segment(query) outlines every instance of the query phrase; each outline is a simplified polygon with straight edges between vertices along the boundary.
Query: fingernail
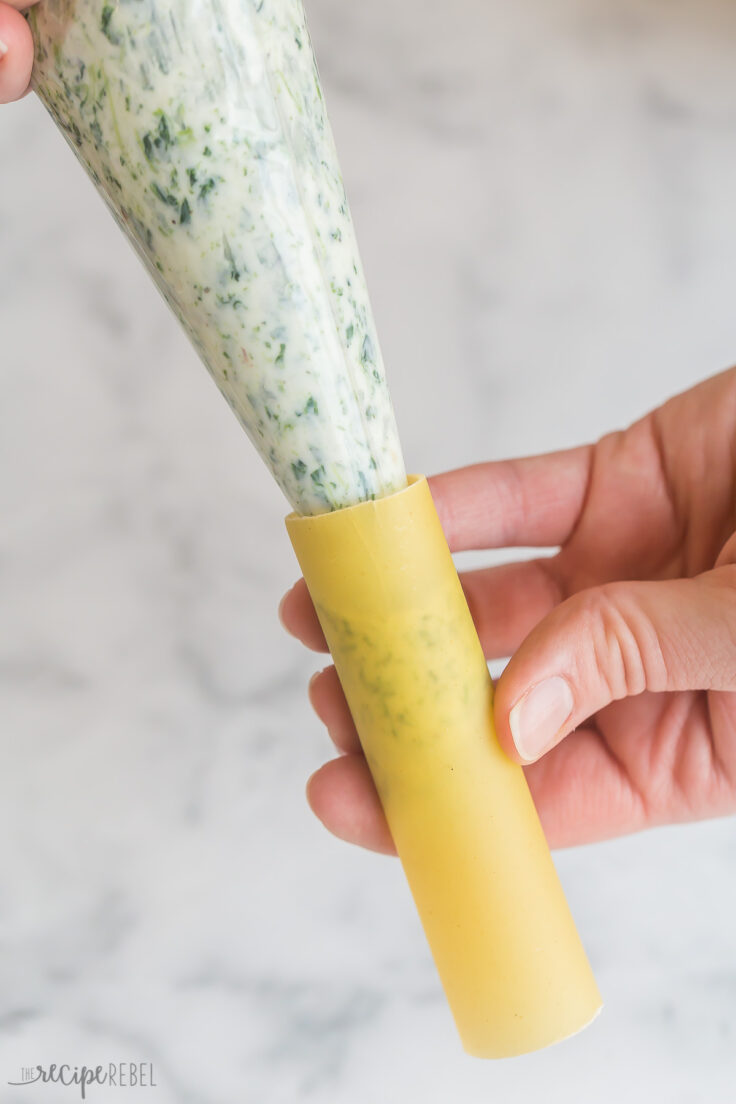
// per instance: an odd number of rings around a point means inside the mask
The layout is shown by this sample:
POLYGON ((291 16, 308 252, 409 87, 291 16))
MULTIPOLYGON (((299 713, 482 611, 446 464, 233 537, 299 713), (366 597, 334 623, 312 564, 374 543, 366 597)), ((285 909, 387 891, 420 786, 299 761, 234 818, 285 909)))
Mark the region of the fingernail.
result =
POLYGON ((306 783, 305 788, 305 792, 308 804, 309 804, 311 808, 311 790, 314 779, 319 770, 315 770, 309 777, 306 783))
POLYGON ((277 615, 279 620, 288 633, 290 631, 284 620, 283 613, 285 604, 293 588, 292 586, 283 596, 278 606, 277 615))
POLYGON ((569 685, 563 677, 553 676, 539 683, 526 692, 510 711, 509 724, 517 751, 523 760, 534 761, 553 743, 560 730, 569 719, 573 709, 573 696, 569 685))
POLYGON ((314 673, 309 680, 308 687, 308 694, 311 698, 311 693, 314 685, 316 681, 322 673, 322 669, 314 673))
POLYGON ((329 669, 330 665, 329 665, 315 672, 311 677, 308 684, 308 695, 311 702, 311 694, 314 686, 317 680, 329 669))
POLYGON ((8 46, 0 39, 0 60, 7 54, 8 50, 8 46))

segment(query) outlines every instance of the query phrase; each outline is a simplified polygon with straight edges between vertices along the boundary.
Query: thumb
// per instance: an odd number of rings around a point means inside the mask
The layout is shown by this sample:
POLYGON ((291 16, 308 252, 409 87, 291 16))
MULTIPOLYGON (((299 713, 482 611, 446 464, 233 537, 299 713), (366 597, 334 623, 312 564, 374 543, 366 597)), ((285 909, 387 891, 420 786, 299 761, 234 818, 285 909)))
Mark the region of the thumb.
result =
POLYGON ((33 56, 33 43, 30 29, 23 16, 10 5, 0 2, 0 105, 21 98, 28 88, 30 79, 33 56))
POLYGON ((523 642, 498 681, 494 708, 499 741, 513 760, 526 763, 534 761, 590 716, 615 700, 642 693, 702 689, 736 691, 736 565, 726 565, 693 578, 651 582, 617 582, 584 590, 569 598, 542 620, 523 642))

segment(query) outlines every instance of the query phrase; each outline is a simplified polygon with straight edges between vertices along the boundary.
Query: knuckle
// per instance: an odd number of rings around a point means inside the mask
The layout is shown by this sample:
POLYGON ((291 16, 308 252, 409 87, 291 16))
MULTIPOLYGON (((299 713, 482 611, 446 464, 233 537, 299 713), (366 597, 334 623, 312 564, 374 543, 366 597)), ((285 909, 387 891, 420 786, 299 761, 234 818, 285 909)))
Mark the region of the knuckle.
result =
POLYGON ((657 632, 641 603, 636 600, 635 584, 609 583, 582 593, 579 597, 581 619, 584 635, 589 643, 589 656, 610 700, 617 700, 649 691, 664 690, 668 683, 667 666, 657 632))

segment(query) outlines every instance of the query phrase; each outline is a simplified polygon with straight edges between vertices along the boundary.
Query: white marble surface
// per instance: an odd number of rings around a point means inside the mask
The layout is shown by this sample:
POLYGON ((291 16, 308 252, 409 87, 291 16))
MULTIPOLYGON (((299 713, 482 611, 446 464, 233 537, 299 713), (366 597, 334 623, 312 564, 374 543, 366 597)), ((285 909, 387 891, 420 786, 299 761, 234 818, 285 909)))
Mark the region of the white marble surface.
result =
MULTIPOLYGON (((153 1061, 159 1104, 484 1102, 730 1104, 736 1099, 736 828, 733 819, 669 829, 557 854, 557 863, 607 1003, 593 1028, 558 1048, 513 1061, 487 1064, 463 1056, 397 862, 339 844, 311 817, 302 794, 306 777, 331 751, 306 703, 305 686, 316 660, 283 634, 274 616, 278 598, 297 573, 283 527, 284 502, 74 160, 33 97, 0 114, 0 1099, 14 1102, 77 1099, 72 1090, 6 1088, 25 1063, 153 1061)), ((403 0, 310 0, 308 11, 370 283, 409 467, 421 471, 576 443, 624 423, 675 391, 726 366, 736 357, 736 7, 728 0, 403 0)), ((98 1088, 92 1100, 135 1095, 98 1088)))

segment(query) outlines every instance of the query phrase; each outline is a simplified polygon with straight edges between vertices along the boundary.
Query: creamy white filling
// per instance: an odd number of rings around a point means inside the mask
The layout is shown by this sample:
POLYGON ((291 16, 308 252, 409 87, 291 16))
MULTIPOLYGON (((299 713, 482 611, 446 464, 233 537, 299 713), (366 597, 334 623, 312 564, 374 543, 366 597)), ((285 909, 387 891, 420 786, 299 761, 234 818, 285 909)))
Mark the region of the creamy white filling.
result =
POLYGON ((93 178, 292 506, 302 514, 315 514, 391 493, 406 485, 406 475, 380 351, 335 148, 325 109, 301 0, 123 0, 105 5, 96 0, 44 0, 29 16, 36 43, 34 85, 93 178))

